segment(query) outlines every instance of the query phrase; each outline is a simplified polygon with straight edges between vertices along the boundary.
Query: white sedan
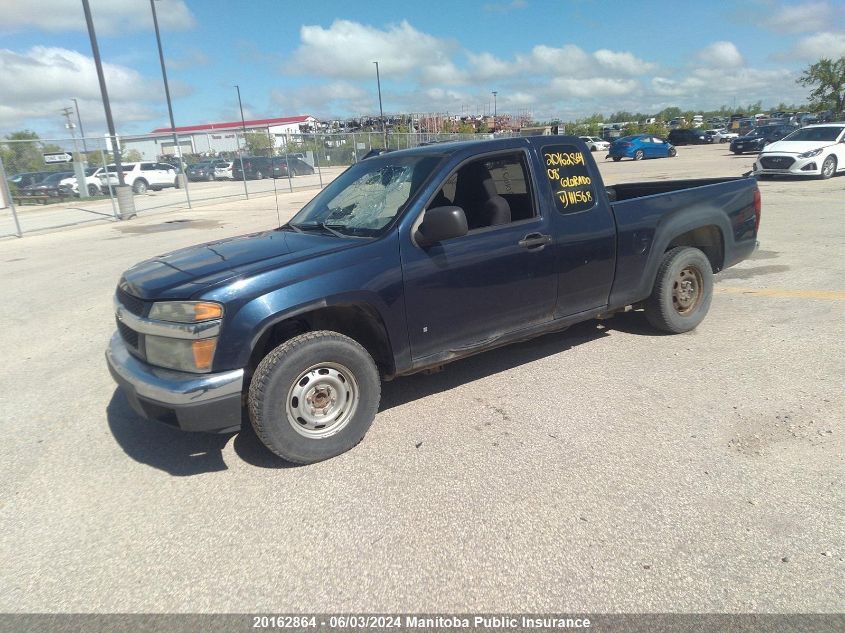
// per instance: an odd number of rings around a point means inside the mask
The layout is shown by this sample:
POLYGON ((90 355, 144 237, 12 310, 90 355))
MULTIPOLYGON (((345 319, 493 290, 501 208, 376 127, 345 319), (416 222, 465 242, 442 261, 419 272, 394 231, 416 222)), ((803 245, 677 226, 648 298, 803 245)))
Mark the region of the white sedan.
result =
POLYGON ((591 152, 600 151, 607 151, 610 147, 610 143, 598 137, 586 136, 581 136, 580 139, 585 142, 585 143, 591 152))
POLYGON ((758 156, 753 168, 754 175, 762 179, 775 175, 812 176, 828 179, 838 172, 845 171, 845 123, 811 125, 797 130, 781 140, 767 145, 758 156))
POLYGON ((233 162, 231 161, 218 160, 213 163, 214 169, 214 175, 215 179, 233 179, 233 171, 232 173, 233 162))
POLYGON ((708 130, 708 134, 712 136, 714 143, 724 143, 729 141, 735 138, 738 138, 739 134, 728 130, 723 128, 724 129, 711 130, 713 131, 708 130))
MULTIPOLYGON (((99 175, 104 173, 103 167, 89 167, 84 170, 84 173, 88 194, 90 196, 100 195, 101 191, 99 175)), ((79 195, 79 186, 76 176, 73 175, 60 181, 60 186, 64 186, 71 190, 75 195, 79 195)))

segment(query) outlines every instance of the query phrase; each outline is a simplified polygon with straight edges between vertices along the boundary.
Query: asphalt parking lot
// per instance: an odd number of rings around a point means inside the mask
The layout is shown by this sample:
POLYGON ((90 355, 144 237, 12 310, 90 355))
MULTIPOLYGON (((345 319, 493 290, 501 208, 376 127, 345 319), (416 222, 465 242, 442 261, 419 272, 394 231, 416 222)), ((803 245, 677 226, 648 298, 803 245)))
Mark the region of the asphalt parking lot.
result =
MULTIPOLYGON (((719 275, 710 315, 694 333, 677 336, 656 335, 638 314, 623 315, 454 363, 440 373, 403 378, 384 385, 381 413, 361 445, 336 459, 306 467, 287 467, 266 450, 251 431, 221 436, 183 434, 136 418, 108 374, 102 354, 113 329, 112 293, 120 272, 143 258, 199 242, 275 226, 277 198, 282 221, 314 194, 312 190, 215 205, 0 242, 0 350, 0 415, 6 431, 0 450, 4 488, 0 510, 0 611, 53 612, 517 611, 558 612, 842 612, 845 607, 845 224, 845 175, 827 181, 762 181, 761 249, 751 259, 719 275)), ((754 156, 735 157, 719 146, 681 147, 677 159, 599 163, 608 184, 651 179, 738 175, 750 169, 754 156)))

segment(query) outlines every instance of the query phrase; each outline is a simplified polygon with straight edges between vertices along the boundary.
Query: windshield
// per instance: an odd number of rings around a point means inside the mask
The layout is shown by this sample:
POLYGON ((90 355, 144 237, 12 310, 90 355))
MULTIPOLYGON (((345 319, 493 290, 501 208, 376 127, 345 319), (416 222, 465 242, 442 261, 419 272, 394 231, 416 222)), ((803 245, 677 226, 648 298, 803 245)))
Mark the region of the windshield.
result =
POLYGON ((820 141, 835 142, 844 129, 842 126, 825 126, 823 127, 805 128, 797 130, 783 139, 785 141, 820 141))
POLYGON ((359 162, 344 172, 302 209, 288 224, 297 229, 328 228, 340 234, 353 236, 374 237, 383 231, 404 208, 440 160, 441 156, 399 156, 386 154, 359 162))
POLYGON ((84 175, 87 176, 91 176, 100 168, 98 167, 89 167, 85 169, 84 175))

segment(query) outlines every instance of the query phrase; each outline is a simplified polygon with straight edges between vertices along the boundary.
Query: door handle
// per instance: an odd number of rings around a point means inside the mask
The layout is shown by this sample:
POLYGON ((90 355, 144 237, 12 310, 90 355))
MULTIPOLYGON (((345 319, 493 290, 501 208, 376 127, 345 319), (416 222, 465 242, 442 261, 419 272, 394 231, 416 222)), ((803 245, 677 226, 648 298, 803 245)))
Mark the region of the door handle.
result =
POLYGON ((551 243, 552 239, 551 236, 539 233, 532 233, 527 235, 521 240, 518 243, 519 246, 530 250, 542 250, 546 245, 551 243))

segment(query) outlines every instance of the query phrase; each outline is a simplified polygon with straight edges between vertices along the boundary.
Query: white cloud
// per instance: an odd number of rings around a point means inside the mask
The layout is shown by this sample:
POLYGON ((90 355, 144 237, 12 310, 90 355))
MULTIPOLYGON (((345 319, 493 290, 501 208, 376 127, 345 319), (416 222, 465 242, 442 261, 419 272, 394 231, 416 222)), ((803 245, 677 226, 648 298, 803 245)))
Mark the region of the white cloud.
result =
POLYGON ((524 9, 527 5, 527 0, 512 0, 508 2, 490 3, 484 5, 484 10, 493 13, 506 13, 515 10, 524 9))
POLYGON ((207 54, 198 49, 191 49, 181 56, 170 58, 169 56, 166 61, 168 69, 180 70, 192 68, 200 66, 207 66, 212 62, 207 54))
POLYGON ((656 66, 638 58, 629 52, 619 52, 606 49, 600 49, 591 54, 571 43, 560 47, 552 47, 545 45, 537 45, 527 54, 517 54, 513 60, 502 60, 486 52, 477 54, 469 53, 467 55, 471 69, 470 76, 477 79, 491 79, 518 76, 564 75, 570 77, 631 77, 645 74, 653 70, 656 66))
POLYGON ((845 55, 845 32, 822 32, 801 39, 792 49, 792 55, 798 58, 816 61, 822 58, 835 59, 845 55))
POLYGON ((707 67, 724 68, 729 68, 744 66, 744 60, 738 49, 732 42, 726 41, 717 41, 706 47, 698 53, 697 57, 700 62, 707 67))
POLYGON ((798 33, 822 30, 828 26, 832 17, 832 10, 828 2, 810 2, 801 4, 793 4, 782 6, 775 12, 763 21, 763 25, 779 33, 798 33))
MULTIPOLYGON (((1 30, 17 30, 33 28, 48 31, 87 31, 82 4, 77 0, 39 0, 35 3, 16 0, 0 0, 1 30)), ((92 0, 90 4, 97 35, 118 35, 125 32, 153 28, 150 4, 141 0, 92 0)), ((185 30, 195 26, 195 19, 184 0, 159 0, 156 6, 159 25, 164 30, 185 30)))
POLYGON ((439 67, 450 63, 449 53, 455 49, 454 44, 417 30, 406 21, 381 29, 346 20, 335 20, 328 29, 318 26, 303 26, 300 30, 301 44, 294 53, 291 65, 292 71, 303 74, 316 74, 327 77, 351 79, 372 79, 375 75, 374 61, 378 61, 380 74, 384 78, 405 77, 429 70, 434 71, 439 67))
MULTIPOLYGON (((0 92, 3 96, 3 108, 0 112, 0 126, 9 127, 21 124, 24 120, 37 118, 60 120, 60 110, 71 104, 71 98, 76 97, 85 118, 100 121, 104 118, 100 92, 93 59, 77 51, 62 48, 37 46, 23 53, 0 48, 0 92)), ((148 80, 129 67, 105 63, 103 68, 117 124, 147 119, 154 115, 148 102, 152 99, 162 99, 163 88, 160 81, 148 80)), ((176 96, 187 94, 192 90, 189 85, 174 81, 171 85, 176 96)), ((93 126, 87 126, 86 132, 94 130, 93 126)))
POLYGON ((598 77, 598 78, 577 79, 564 77, 558 77, 551 81, 548 91, 549 96, 556 98, 569 98, 573 97, 586 98, 627 95, 636 89, 638 84, 633 80, 624 80, 598 77))
POLYGON ((272 90, 271 99, 273 103, 283 108, 284 112, 289 115, 310 114, 317 116, 326 116, 336 112, 366 113, 377 110, 378 104, 373 99, 371 94, 360 87, 345 81, 338 81, 325 84, 300 87, 294 90, 272 90))

